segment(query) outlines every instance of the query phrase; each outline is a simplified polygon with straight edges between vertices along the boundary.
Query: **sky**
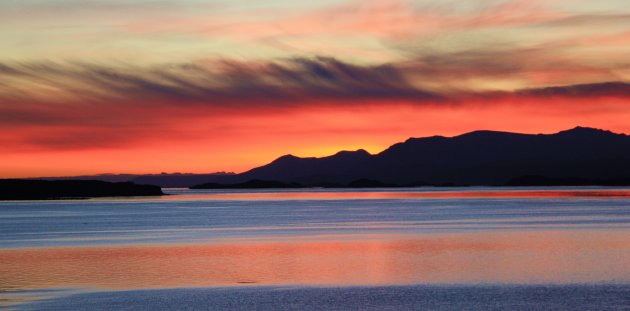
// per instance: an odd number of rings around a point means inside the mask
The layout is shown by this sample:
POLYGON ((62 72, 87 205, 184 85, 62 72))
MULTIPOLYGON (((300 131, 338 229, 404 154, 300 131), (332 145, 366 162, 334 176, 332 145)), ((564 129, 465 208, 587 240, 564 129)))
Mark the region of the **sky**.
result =
POLYGON ((625 0, 439 0, 342 1, 234 0, 224 1, 178 0, 0 0, 0 178, 75 175, 109 173, 211 172, 222 171, 240 172, 265 164, 282 155, 327 156, 341 150, 365 149, 373 154, 407 138, 440 135, 451 136, 482 129, 530 133, 553 133, 580 125, 630 134, 630 7, 625 0))

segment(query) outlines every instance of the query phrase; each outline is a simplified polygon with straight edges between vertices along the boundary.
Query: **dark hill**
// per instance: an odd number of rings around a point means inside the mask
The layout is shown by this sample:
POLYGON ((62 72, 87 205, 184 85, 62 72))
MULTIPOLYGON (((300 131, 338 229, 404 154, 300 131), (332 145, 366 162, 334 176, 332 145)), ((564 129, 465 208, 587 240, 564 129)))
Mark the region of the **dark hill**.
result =
POLYGON ((75 198, 108 197, 131 196, 156 196, 163 195, 160 187, 149 185, 139 185, 129 182, 122 182, 114 183, 102 181, 90 180, 58 180, 54 181, 40 180, 5 179, 0 181, 0 200, 35 200, 52 199, 75 198))
POLYGON ((191 186, 216 180, 221 182, 229 180, 235 173, 217 172, 218 173, 203 174, 181 173, 172 173, 150 174, 139 175, 135 174, 106 174, 77 176, 55 177, 41 177, 35 179, 46 180, 97 180, 111 182, 132 182, 138 184, 158 185, 163 188, 187 188, 191 186))
POLYGON ((552 178, 576 178, 592 181, 630 178, 630 136, 591 128, 577 127, 573 129, 553 134, 524 134, 490 131, 477 131, 453 137, 442 137, 412 138, 392 146, 378 154, 372 155, 363 150, 345 151, 324 158, 301 158, 290 155, 283 156, 267 165, 230 177, 230 182, 235 183, 251 180, 272 180, 285 183, 314 184, 330 183, 347 184, 357 180, 365 179, 387 184, 407 185, 412 184, 502 185, 520 176, 546 176, 552 178))

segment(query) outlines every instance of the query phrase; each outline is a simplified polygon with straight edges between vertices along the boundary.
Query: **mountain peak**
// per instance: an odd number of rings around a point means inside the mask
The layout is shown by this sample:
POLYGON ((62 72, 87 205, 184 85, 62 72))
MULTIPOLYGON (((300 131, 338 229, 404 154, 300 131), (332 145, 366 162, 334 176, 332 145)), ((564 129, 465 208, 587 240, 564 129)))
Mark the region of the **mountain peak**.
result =
POLYGON ((454 138, 475 137, 500 136, 511 135, 523 135, 519 133, 508 132, 504 131, 486 130, 477 130, 470 132, 466 133, 456 136, 454 136, 454 138))
POLYGON ((606 134, 619 135, 610 131, 589 127, 575 126, 577 127, 571 129, 558 132, 557 134, 562 135, 581 135, 579 136, 588 135, 599 135, 606 134))
POLYGON ((278 158, 279 159, 288 159, 297 158, 299 157, 292 155, 294 154, 287 154, 285 155, 284 155, 278 158))
POLYGON ((448 139, 447 137, 439 135, 433 135, 435 136, 421 137, 411 137, 406 140, 402 143, 398 143, 401 144, 423 140, 427 140, 440 141, 448 139))
POLYGON ((291 154, 286 154, 274 160, 272 163, 285 162, 290 162, 300 158, 295 156, 291 154))
POLYGON ((371 154, 365 150, 363 149, 357 149, 359 150, 351 151, 345 151, 347 150, 340 151, 333 155, 334 156, 371 156, 371 154))

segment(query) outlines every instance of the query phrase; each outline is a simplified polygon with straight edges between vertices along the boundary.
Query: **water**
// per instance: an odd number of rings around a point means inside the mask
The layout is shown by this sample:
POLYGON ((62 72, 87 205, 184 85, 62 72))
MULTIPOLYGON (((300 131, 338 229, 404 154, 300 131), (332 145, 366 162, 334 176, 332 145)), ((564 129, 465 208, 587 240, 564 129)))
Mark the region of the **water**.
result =
POLYGON ((630 303, 630 286, 592 285, 545 286, 483 285, 465 285, 443 286, 416 285, 412 286, 367 287, 329 287, 325 288, 307 287, 265 287, 228 289, 224 288, 199 288, 88 293, 75 295, 65 299, 52 300, 26 306, 25 310, 84 310, 88 311, 101 310, 257 310, 452 310, 562 310, 570 311, 581 310, 627 310, 630 303))
POLYGON ((0 307, 23 309, 121 309, 154 309, 159 305, 177 309, 199 309, 209 303, 219 309, 262 309, 270 301, 276 301, 274 309, 370 309, 462 309, 469 302, 472 309, 512 308, 574 309, 569 306, 597 309, 627 309, 630 285, 630 190, 626 188, 525 188, 419 188, 415 189, 237 191, 189 190, 169 189, 169 196, 149 198, 0 202, 0 307), (370 299, 381 294, 382 300, 370 299))

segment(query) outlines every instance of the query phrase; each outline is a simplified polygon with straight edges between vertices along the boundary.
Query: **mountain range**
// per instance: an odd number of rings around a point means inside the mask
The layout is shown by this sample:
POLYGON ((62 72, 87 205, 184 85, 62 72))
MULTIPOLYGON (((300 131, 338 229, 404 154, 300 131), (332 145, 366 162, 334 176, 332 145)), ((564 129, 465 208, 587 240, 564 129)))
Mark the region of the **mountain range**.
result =
POLYGON ((473 185, 600 184, 624 184, 630 176, 630 136, 593 128, 578 127, 553 134, 524 134, 494 131, 476 131, 453 137, 436 136, 410 139, 393 145, 376 155, 361 149, 354 151, 341 151, 333 155, 319 158, 284 155, 266 165, 238 174, 215 174, 182 176, 158 175, 136 176, 132 181, 146 184, 186 187, 206 183, 208 188, 219 188, 233 185, 265 187, 264 181, 273 181, 272 185, 280 186, 284 183, 289 187, 303 186, 392 185, 408 186, 429 185, 473 185))

